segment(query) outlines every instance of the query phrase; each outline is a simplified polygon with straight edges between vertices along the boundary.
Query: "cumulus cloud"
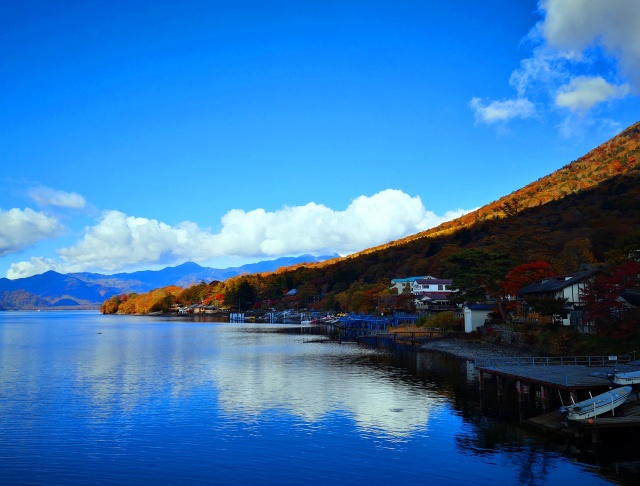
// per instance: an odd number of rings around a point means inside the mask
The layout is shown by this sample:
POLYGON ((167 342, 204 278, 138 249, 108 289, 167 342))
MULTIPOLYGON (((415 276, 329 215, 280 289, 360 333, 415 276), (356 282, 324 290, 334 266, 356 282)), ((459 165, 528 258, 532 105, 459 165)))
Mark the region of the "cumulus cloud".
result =
POLYGON ((525 98, 522 98, 500 101, 483 100, 479 98, 472 98, 470 104, 477 122, 489 124, 498 123, 504 123, 516 118, 529 118, 535 115, 535 105, 525 98))
POLYGON ((28 207, 23 210, 16 208, 5 211, 0 210, 0 257, 14 253, 18 253, 32 246, 36 243, 41 240, 58 236, 62 231, 62 227, 57 220, 43 213, 34 211, 28 207))
MULTIPOLYGON (((532 28, 525 38, 533 47, 531 57, 522 60, 510 76, 509 83, 516 91, 518 100, 524 99, 540 108, 547 106, 552 109, 559 109, 558 114, 566 119, 558 126, 577 125, 581 120, 570 117, 578 112, 583 115, 608 101, 624 98, 640 89, 640 2, 636 0, 539 0, 539 12, 544 18, 532 28)), ((480 102, 474 97, 470 104, 477 123, 491 124, 499 120, 503 123, 522 116, 510 105, 503 106, 504 102, 487 100, 480 102)))
POLYGON ((425 208, 419 196, 412 197, 398 190, 386 190, 369 197, 360 195, 343 211, 337 211, 313 202, 303 206, 287 207, 271 212, 260 209, 249 211, 234 209, 223 216, 221 232, 214 234, 192 222, 184 222, 174 226, 152 219, 129 216, 118 211, 105 211, 96 225, 85 229, 85 236, 74 246, 58 250, 61 262, 39 259, 13 264, 7 275, 10 279, 42 272, 43 268, 56 270, 62 273, 91 270, 108 272, 157 263, 173 264, 188 261, 205 261, 219 257, 269 258, 302 253, 322 254, 327 253, 349 254, 424 230, 469 212, 461 209, 439 216, 425 208))
POLYGON ((625 97, 629 92, 629 86, 625 84, 617 86, 609 83, 600 76, 592 77, 581 76, 572 79, 570 83, 562 87, 556 97, 556 105, 562 107, 567 108, 573 112, 586 112, 597 104, 611 99, 625 97))
POLYGON ((549 45, 554 48, 581 51, 594 47, 600 47, 610 55, 616 58, 624 75, 629 78, 636 89, 640 86, 640 3, 636 0, 574 0, 570 2, 559 0, 543 0, 540 5, 546 16, 541 30, 549 45))
POLYGON ((29 195, 35 202, 41 206, 53 206, 74 209, 81 209, 85 207, 86 203, 85 198, 79 194, 57 190, 42 186, 38 186, 29 190, 29 195))
POLYGON ((26 278, 35 275, 41 274, 50 270, 59 270, 60 264, 52 259, 40 257, 31 257, 28 261, 13 263, 7 273, 6 277, 10 279, 26 278))

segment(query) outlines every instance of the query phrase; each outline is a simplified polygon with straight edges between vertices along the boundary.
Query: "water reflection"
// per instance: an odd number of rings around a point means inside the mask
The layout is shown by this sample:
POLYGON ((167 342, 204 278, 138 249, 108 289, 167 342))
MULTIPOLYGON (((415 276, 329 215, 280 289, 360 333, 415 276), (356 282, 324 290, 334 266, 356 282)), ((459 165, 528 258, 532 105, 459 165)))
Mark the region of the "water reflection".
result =
POLYGON ((229 338, 223 334, 220 358, 210 372, 218 387, 220 405, 225 412, 249 421, 269 409, 283 409, 308 422, 316 422, 328 413, 346 413, 353 417, 360 429, 396 436, 405 436, 426 427, 430 412, 442 404, 442 398, 424 388, 395 380, 388 372, 368 366, 358 366, 358 361, 367 355, 373 356, 379 352, 342 344, 310 344, 292 343, 290 337, 274 334, 257 333, 252 335, 241 353, 224 343, 229 338), (282 352, 281 346, 287 346, 286 354, 282 352))
POLYGON ((48 314, 45 319, 35 313, 0 313, 0 482, 8 484, 33 483, 83 484, 98 474, 110 482, 125 484, 148 482, 194 483, 245 484, 298 484, 302 479, 313 484, 347 484, 432 481, 442 483, 566 484, 567 480, 598 483, 595 477, 525 434, 522 429, 498 423, 479 413, 481 402, 477 385, 466 363, 449 356, 405 350, 390 351, 347 344, 309 342, 314 329, 263 325, 248 325, 78 313, 48 314), (326 468, 339 457, 340 468, 326 468))
MULTIPOLYGON (((221 411, 237 420, 251 422, 269 410, 284 411, 308 423, 317 422, 329 414, 343 414, 352 418, 362 432, 402 438, 427 427, 430 413, 442 405, 444 398, 417 383, 409 383, 399 380, 386 370, 370 366, 370 362, 380 352, 347 344, 328 344, 308 343, 279 332, 279 327, 272 325, 253 326, 210 323, 180 325, 173 322, 157 321, 140 324, 140 319, 117 316, 96 316, 87 324, 71 331, 64 339, 71 339, 67 346, 60 346, 61 337, 54 324, 47 326, 4 325, 1 329, 5 349, 0 359, 5 373, 29 375, 27 382, 2 381, 2 396, 23 396, 29 414, 35 415, 39 410, 28 407, 48 406, 39 399, 47 395, 49 404, 61 407, 66 400, 85 403, 94 420, 104 420, 112 414, 131 413, 147 404, 159 395, 177 399, 205 388, 217 392, 217 405, 221 411)), ((0 403, 0 413, 7 412, 1 408, 13 405, 3 399, 0 403)))

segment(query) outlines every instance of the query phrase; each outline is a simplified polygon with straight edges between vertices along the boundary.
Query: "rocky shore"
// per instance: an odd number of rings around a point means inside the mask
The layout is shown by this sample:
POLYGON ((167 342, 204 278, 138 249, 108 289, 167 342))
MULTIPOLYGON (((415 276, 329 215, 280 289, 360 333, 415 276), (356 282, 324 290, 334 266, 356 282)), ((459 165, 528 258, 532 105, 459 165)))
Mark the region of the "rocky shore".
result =
POLYGON ((520 348, 478 340, 470 341, 454 338, 447 338, 429 341, 421 346, 421 349, 446 353, 465 359, 473 360, 474 359, 481 359, 500 356, 538 356, 540 355, 520 348))

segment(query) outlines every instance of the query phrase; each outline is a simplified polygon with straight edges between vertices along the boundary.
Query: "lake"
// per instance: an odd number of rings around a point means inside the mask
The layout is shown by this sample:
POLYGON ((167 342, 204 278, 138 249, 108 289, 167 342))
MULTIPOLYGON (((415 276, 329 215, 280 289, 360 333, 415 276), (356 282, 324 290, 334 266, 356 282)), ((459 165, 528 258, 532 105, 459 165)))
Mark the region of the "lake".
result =
POLYGON ((632 461, 599 463, 596 455, 593 460, 576 459, 562 443, 532 431, 507 418, 496 417, 493 396, 480 395, 477 382, 464 361, 445 355, 423 351, 374 349, 352 343, 324 342, 325 328, 284 324, 243 324, 143 316, 105 316, 95 312, 0 312, 0 484, 109 484, 206 484, 287 485, 406 484, 543 485, 639 483, 632 461))

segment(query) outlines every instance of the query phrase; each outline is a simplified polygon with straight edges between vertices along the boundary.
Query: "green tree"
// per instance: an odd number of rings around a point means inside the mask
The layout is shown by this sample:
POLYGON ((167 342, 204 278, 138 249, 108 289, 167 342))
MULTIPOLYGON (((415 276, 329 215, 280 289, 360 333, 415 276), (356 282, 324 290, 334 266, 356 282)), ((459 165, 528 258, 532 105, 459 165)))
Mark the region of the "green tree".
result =
POLYGON ((453 295, 453 299, 460 302, 483 302, 488 299, 494 299, 504 322, 508 321, 503 302, 504 297, 502 288, 507 274, 513 266, 510 255, 506 253, 494 253, 479 249, 465 249, 448 257, 443 266, 443 270, 448 277, 453 279, 453 288, 458 291, 453 295))
POLYGON ((246 280, 244 280, 239 283, 236 297, 238 301, 241 308, 249 308, 255 301, 256 297, 256 293, 255 289, 251 283, 246 280))

